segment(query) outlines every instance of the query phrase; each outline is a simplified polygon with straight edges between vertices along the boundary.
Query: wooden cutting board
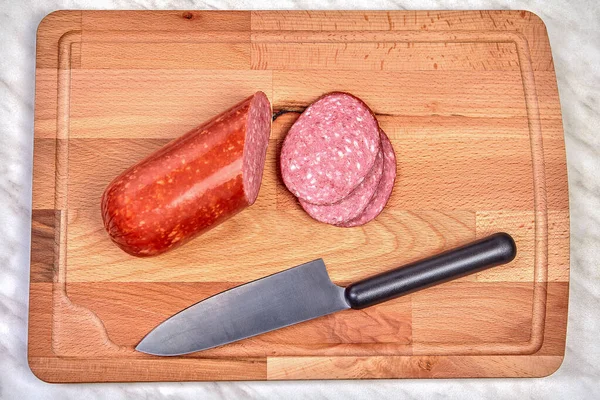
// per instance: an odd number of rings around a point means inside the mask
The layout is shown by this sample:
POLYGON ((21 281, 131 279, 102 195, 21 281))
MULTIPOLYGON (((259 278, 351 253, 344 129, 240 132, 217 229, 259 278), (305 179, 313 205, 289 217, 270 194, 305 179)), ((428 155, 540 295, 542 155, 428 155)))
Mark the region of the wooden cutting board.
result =
POLYGON ((44 18, 38 31, 37 50, 29 343, 29 363, 36 376, 50 382, 321 379, 423 377, 535 377, 548 375, 560 367, 565 348, 569 271, 569 213, 563 130, 553 62, 545 26, 537 16, 526 11, 394 12, 356 11, 235 11, 58 11, 44 18), (99 204, 102 191, 113 177, 154 150, 259 89, 268 94, 275 111, 289 111, 275 119, 258 203, 239 215, 176 251, 152 259, 135 259, 113 246, 102 227, 99 204), (133 348, 149 330, 177 311, 220 291, 322 256, 335 283, 342 285, 499 231, 507 231, 517 240, 518 256, 512 263, 361 311, 346 311, 222 347, 184 357, 160 358, 134 352, 133 348), (276 171, 280 142, 302 108, 323 93, 335 90, 350 91, 371 105, 397 151, 399 176, 389 205, 378 219, 361 228, 343 229, 311 221, 286 189, 276 171))

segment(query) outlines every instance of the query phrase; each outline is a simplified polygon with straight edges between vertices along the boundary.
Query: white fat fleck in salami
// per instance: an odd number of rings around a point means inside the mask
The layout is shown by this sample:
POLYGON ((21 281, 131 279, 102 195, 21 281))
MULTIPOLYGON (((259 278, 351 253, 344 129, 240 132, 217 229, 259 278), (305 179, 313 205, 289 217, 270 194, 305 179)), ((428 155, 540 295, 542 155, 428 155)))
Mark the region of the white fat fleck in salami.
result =
POLYGON ((377 188, 383 172, 383 156, 381 150, 377 155, 375 163, 363 181, 346 197, 337 203, 322 205, 316 205, 301 199, 299 201, 304 210, 313 218, 321 222, 332 224, 338 224, 346 222, 360 215, 369 203, 377 188))
POLYGON ((289 130, 282 147, 281 156, 281 171, 284 182, 289 190, 299 198, 314 204, 332 204, 338 202, 348 195, 360 184, 371 169, 380 150, 379 127, 374 115, 365 103, 350 94, 336 92, 325 95, 310 105, 289 130))
POLYGON ((358 217, 337 225, 343 227, 353 227, 363 225, 373 220, 381 213, 388 201, 392 193, 397 173, 396 168, 396 158, 393 147, 389 139, 385 133, 381 130, 381 138, 383 157, 383 173, 376 190, 368 205, 358 217))
POLYGON ((257 92, 253 99, 249 110, 247 119, 246 138, 244 147, 243 166, 242 173, 244 184, 244 191, 249 205, 253 204, 257 198, 261 183, 263 172, 271 125, 271 118, 272 114, 269 100, 263 92, 257 92))

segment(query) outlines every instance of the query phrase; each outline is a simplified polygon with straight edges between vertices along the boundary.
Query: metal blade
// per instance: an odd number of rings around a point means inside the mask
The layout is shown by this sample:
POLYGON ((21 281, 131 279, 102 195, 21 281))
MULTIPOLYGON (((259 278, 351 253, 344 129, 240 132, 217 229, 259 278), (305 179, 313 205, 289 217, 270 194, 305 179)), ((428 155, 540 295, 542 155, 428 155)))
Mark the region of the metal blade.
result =
POLYGON ((344 288, 336 285, 331 281, 322 259, 318 259, 220 293, 196 304, 176 314, 152 330, 137 346, 135 350, 156 355, 179 355, 208 349, 342 310, 350 308, 344 297, 344 288))

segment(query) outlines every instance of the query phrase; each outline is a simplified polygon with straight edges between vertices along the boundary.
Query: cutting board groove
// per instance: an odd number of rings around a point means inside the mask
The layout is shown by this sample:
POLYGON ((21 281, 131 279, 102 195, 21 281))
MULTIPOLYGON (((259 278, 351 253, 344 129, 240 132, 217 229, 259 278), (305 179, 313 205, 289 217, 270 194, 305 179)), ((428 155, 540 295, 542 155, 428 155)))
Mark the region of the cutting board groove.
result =
POLYGON ((59 11, 46 16, 38 29, 35 119, 29 345, 29 363, 36 376, 51 382, 186 380, 342 379, 352 378, 545 376, 558 369, 564 353, 569 279, 569 212, 563 132, 553 63, 544 23, 535 15, 524 11, 457 12, 293 11, 226 12, 217 11, 59 11), (150 259, 137 259, 119 251, 102 229, 98 200, 106 184, 126 167, 258 89, 268 94, 276 113, 260 195, 256 205, 173 253, 150 259), (322 256, 334 281, 342 285, 498 231, 510 232, 517 242, 518 256, 512 263, 361 311, 347 311, 197 354, 173 358, 159 358, 137 353, 132 349, 149 330, 175 312, 220 291, 322 256), (397 151, 399 176, 388 206, 377 220, 361 228, 341 229, 311 221, 283 185, 277 169, 277 156, 285 133, 305 106, 322 94, 335 90, 350 91, 370 104, 397 151))

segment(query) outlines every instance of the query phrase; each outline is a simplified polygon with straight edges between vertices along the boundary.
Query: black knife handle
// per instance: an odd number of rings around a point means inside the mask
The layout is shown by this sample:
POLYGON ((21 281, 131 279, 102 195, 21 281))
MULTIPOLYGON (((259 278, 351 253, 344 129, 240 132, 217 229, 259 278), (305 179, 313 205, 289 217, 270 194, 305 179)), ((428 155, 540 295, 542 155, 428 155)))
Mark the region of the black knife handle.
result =
POLYGON ((516 255, 516 246, 512 237, 506 233, 497 233, 466 245, 414 263, 370 277, 350 285, 345 290, 345 297, 352 309, 360 309, 384 302, 415 291, 455 279, 512 261, 516 255))

